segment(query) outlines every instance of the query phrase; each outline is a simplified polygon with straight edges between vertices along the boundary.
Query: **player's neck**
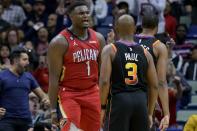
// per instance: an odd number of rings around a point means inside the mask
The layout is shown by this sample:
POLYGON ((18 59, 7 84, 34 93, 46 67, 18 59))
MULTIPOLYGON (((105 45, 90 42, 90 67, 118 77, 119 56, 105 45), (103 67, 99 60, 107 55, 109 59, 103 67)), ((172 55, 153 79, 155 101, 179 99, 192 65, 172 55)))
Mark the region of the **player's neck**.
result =
POLYGON ((133 37, 132 35, 119 35, 119 40, 130 42, 132 42, 130 43, 134 42, 133 37))
POLYGON ((71 32, 79 38, 82 39, 87 39, 88 37, 88 28, 76 28, 78 27, 71 26, 69 29, 71 32))
POLYGON ((141 35, 150 36, 154 36, 155 35, 155 31, 151 29, 144 28, 141 34, 141 35))

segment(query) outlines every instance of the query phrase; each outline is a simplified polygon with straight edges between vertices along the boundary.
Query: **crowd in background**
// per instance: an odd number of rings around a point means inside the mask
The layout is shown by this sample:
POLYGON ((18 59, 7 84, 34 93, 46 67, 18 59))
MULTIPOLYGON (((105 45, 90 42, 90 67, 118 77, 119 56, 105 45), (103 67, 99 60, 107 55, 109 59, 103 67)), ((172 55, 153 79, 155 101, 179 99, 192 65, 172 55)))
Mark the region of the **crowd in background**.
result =
MULTIPOLYGON (((141 7, 142 3, 151 3, 156 10, 159 18, 159 23, 158 34, 161 34, 161 40, 167 46, 169 53, 169 60, 167 77, 169 88, 170 118, 170 126, 177 126, 176 119, 176 114, 177 110, 185 108, 191 99, 191 87, 187 82, 188 80, 197 81, 197 41, 192 39, 197 39, 197 35, 190 35, 190 29, 197 26, 197 1, 193 0, 86 0, 89 4, 91 16, 91 27, 104 35, 107 40, 110 39, 110 32, 113 27, 114 20, 121 14, 129 14, 134 17, 138 27, 135 32, 139 33, 141 30, 141 15, 143 12, 141 7)), ((18 46, 23 47, 28 50, 30 58, 30 63, 29 70, 34 76, 45 93, 48 91, 48 74, 46 54, 47 52, 48 46, 52 38, 58 34, 61 30, 71 25, 71 23, 67 13, 67 8, 72 0, 0 0, 0 71, 10 67, 9 53, 18 46)), ((52 128, 47 123, 50 121, 50 114, 48 109, 40 105, 37 97, 31 93, 29 101, 33 122, 39 129, 40 123, 45 123, 45 128, 52 128)), ((158 121, 159 119, 159 112, 158 114, 158 121)))

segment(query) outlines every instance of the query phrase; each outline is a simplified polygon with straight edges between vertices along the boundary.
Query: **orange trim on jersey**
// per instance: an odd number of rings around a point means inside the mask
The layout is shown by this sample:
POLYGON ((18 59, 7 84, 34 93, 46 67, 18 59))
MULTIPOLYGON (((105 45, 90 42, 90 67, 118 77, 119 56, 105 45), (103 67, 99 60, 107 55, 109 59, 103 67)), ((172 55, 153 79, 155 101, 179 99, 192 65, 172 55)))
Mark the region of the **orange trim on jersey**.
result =
POLYGON ((67 118, 66 112, 64 111, 60 98, 60 96, 58 96, 58 100, 60 111, 63 117, 63 118, 67 118))
POLYGON ((160 40, 156 40, 153 44, 153 48, 156 44, 160 43, 160 40))
POLYGON ((60 82, 64 80, 65 73, 66 67, 64 66, 63 65, 62 70, 60 77, 60 82))
POLYGON ((114 44, 110 44, 115 52, 117 52, 117 49, 115 45, 114 44))

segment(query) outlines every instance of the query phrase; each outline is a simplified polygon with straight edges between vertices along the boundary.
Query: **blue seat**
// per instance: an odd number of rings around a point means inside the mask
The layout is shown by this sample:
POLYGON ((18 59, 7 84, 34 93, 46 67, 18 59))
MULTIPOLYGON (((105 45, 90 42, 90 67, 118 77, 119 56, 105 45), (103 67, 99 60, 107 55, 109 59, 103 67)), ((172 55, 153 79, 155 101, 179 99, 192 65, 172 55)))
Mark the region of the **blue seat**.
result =
POLYGON ((191 25, 189 28, 187 36, 189 38, 197 38, 197 25, 191 25))

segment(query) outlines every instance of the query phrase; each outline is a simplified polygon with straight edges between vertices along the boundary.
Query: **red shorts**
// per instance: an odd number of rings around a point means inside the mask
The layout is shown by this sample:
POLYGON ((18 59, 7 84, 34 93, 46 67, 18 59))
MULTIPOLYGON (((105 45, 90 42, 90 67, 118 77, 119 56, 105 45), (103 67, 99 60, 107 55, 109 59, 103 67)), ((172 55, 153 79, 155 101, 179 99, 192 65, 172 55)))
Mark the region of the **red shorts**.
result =
POLYGON ((100 103, 99 90, 98 86, 97 86, 90 89, 79 91, 67 91, 63 86, 59 94, 59 102, 60 108, 63 118, 67 118, 66 119, 68 120, 66 122, 62 121, 65 120, 63 119, 60 121, 60 125, 62 125, 62 127, 61 131, 74 131, 78 129, 79 130, 80 129, 84 131, 99 131, 100 127, 100 103))

